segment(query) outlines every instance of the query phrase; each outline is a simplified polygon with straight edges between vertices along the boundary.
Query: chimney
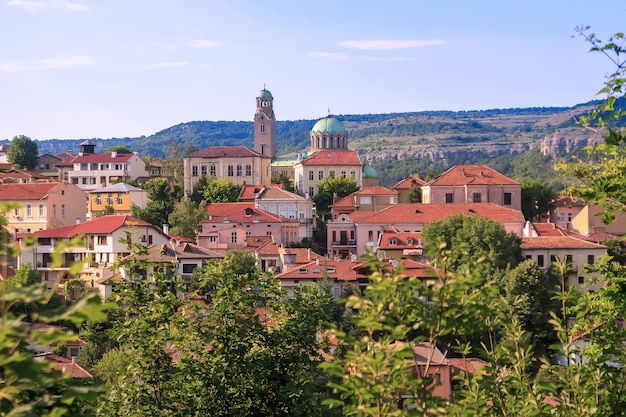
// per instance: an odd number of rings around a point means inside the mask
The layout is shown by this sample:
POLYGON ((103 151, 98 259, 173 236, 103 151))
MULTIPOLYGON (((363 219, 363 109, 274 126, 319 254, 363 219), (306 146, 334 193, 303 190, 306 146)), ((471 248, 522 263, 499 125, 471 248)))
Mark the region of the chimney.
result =
POLYGON ((164 234, 169 235, 169 224, 164 224, 162 225, 162 229, 164 233, 164 234))
POLYGON ((111 158, 116 158, 117 154, 117 153, 118 152, 114 151, 112 152, 111 153, 111 158))

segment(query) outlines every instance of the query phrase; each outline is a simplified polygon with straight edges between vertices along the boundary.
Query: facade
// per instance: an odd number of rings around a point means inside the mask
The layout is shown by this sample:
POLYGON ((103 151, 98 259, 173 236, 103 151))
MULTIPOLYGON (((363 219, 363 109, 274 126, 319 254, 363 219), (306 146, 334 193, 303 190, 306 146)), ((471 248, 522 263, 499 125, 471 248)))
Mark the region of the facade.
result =
POLYGON ((389 189, 381 186, 374 186, 372 187, 365 187, 349 195, 334 202, 331 206, 332 217, 336 219, 339 214, 348 214, 357 211, 363 211, 376 212, 382 210, 398 203, 398 192, 389 189))
POLYGON ((422 202, 426 204, 491 203, 521 211, 521 184, 501 174, 485 165, 459 165, 451 168, 426 184, 422 186, 422 202))
POLYGON ((245 239, 243 250, 253 253, 256 259, 258 265, 264 272, 272 272, 277 274, 283 272, 296 268, 301 265, 307 264, 317 259, 322 259, 322 257, 311 250, 307 248, 286 248, 275 244, 271 236, 250 236, 245 239))
POLYGON ((111 214, 120 215, 131 215, 131 209, 133 205, 145 210, 147 199, 147 193, 143 190, 125 183, 118 183, 106 187, 90 191, 88 197, 88 219, 94 219, 104 215, 107 211, 107 207, 110 207, 111 214))
POLYGON ((4 203, 16 203, 20 206, 5 213, 7 223, 6 227, 9 232, 15 235, 19 233, 29 233, 55 227, 74 225, 85 221, 87 212, 87 200, 84 192, 74 185, 56 182, 43 182, 45 183, 5 184, 0 184, 0 201, 4 203))
POLYGON ((621 236, 626 234, 626 213, 619 211, 615 213, 615 220, 609 224, 602 223, 603 216, 599 214, 604 209, 597 205, 588 204, 569 196, 562 196, 549 205, 549 221, 569 231, 575 232, 584 235, 589 235, 600 232, 605 232, 621 236))
POLYGON ((514 233, 522 238, 524 227, 524 219, 521 211, 500 206, 492 203, 470 204, 415 204, 398 204, 377 212, 356 212, 349 214, 343 214, 327 222, 328 256, 340 256, 345 257, 355 254, 359 256, 365 253, 369 249, 375 252, 381 235, 392 228, 400 232, 420 233, 424 226, 434 221, 443 220, 454 214, 479 215, 498 222, 503 225, 507 233, 514 233))
POLYGON ((315 213, 314 204, 310 198, 306 198, 297 194, 289 192, 278 187, 263 187, 256 195, 254 201, 255 207, 285 218, 298 220, 299 224, 299 232, 298 236, 299 240, 313 237, 313 233, 315 213))
POLYGON ((114 183, 127 181, 136 179, 143 176, 148 176, 148 171, 146 167, 146 163, 136 153, 128 154, 120 154, 116 152, 112 152, 109 154, 98 154, 94 153, 95 146, 87 141, 81 142, 81 150, 78 155, 71 159, 57 164, 59 171, 59 178, 64 182, 76 185, 84 191, 90 191, 100 188, 106 187, 114 183))
POLYGON ((599 261, 607 252, 607 247, 596 243, 590 242, 570 236, 541 236, 523 238, 521 247, 523 255, 528 259, 534 260, 542 269, 547 270, 551 268, 559 260, 568 262, 567 285, 582 291, 592 291, 598 288, 596 284, 589 284, 591 278, 598 275, 586 273, 585 269, 585 265, 591 265, 599 261))
POLYGON ((295 188, 298 193, 307 196, 312 197, 319 192, 318 184, 323 178, 334 176, 340 176, 346 178, 352 178, 360 188, 362 185, 362 163, 356 150, 338 149, 336 150, 320 150, 300 161, 294 166, 295 188))
POLYGON ((300 243, 299 232, 300 224, 297 219, 284 218, 254 207, 252 203, 215 203, 207 205, 207 212, 210 218, 201 222, 202 232, 197 235, 197 242, 200 247, 223 251, 242 248, 247 237, 252 236, 271 236, 277 245, 288 246, 293 243, 300 243))
POLYGON ((413 189, 423 187, 426 183, 425 181, 416 176, 410 176, 401 180, 392 186, 391 189, 398 192, 398 203, 411 203, 410 198, 413 189))
MULTIPOLYGON (((42 281, 50 288, 62 290, 64 284, 71 280, 81 280, 86 287, 95 288, 99 282, 115 275, 110 269, 120 257, 128 255, 131 251, 125 242, 129 237, 132 242, 145 246, 170 243, 170 238, 160 229, 148 223, 129 216, 120 216, 112 215, 100 217, 94 220, 74 225, 36 231, 30 235, 37 240, 37 246, 33 247, 21 244, 21 251, 18 258, 18 266, 28 262, 41 273, 42 281), (79 235, 83 236, 83 245, 63 248, 62 265, 55 265, 52 255, 59 245, 67 245, 71 240, 79 235), (82 270, 76 274, 72 273, 71 267, 76 262, 82 263, 82 270)), ((21 236, 22 241, 30 236, 21 236)))
POLYGON ((203 150, 192 153, 184 157, 184 189, 185 195, 190 195, 196 182, 203 176, 211 176, 221 179, 227 179, 238 184, 271 184, 271 158, 261 154, 244 146, 214 146, 203 150))
POLYGON ((377 255, 382 258, 387 258, 403 260, 409 259, 426 264, 429 260, 426 255, 423 245, 423 240, 420 233, 412 232, 400 232, 394 227, 384 231, 381 235, 377 243, 377 255))

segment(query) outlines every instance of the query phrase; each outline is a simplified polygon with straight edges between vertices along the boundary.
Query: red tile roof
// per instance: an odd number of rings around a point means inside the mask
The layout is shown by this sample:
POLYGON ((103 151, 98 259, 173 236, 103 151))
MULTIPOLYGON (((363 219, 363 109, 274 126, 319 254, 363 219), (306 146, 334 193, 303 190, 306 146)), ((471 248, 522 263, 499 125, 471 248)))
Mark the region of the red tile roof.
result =
POLYGON ((39 361, 43 360, 51 363, 53 369, 60 371, 65 375, 72 378, 94 378, 94 376, 87 368, 72 360, 67 358, 50 353, 36 356, 35 359, 39 361))
POLYGON ((560 227, 553 223, 533 223, 533 227, 539 236, 565 236, 566 234, 564 230, 560 227))
POLYGON ((559 196, 556 200, 549 203, 549 207, 553 208, 564 207, 585 207, 586 203, 577 199, 576 197, 570 196, 559 196))
POLYGON ((401 180, 395 184, 391 187, 392 190, 405 189, 411 189, 414 185, 421 186, 426 184, 426 182, 418 177, 414 176, 410 176, 401 180))
POLYGON ((491 364, 481 359, 477 358, 448 358, 448 362, 454 369, 465 373, 471 376, 477 373, 482 373, 481 369, 491 364))
MULTIPOLYGON (((408 223, 429 223, 434 221, 443 220, 452 215, 457 214, 473 215, 478 214, 486 218, 502 223, 524 223, 524 219, 523 215, 520 211, 504 207, 491 203, 449 204, 434 204, 406 203, 392 206, 375 213, 366 218, 361 218, 358 222, 364 224, 385 224, 408 223)), ((359 212, 350 214, 351 218, 356 221, 355 215, 359 212)))
MULTIPOLYGON (((223 213, 222 215, 211 215, 211 219, 204 220, 200 223, 222 223, 227 220, 233 223, 254 223, 258 222, 265 223, 299 223, 299 220, 286 218, 274 214, 254 207, 246 207, 238 208, 233 207, 233 209, 227 213, 223 213)), ((221 203, 225 205, 229 203, 221 203)))
POLYGON ((259 199, 285 199, 302 200, 306 199, 302 196, 288 191, 278 187, 270 186, 272 187, 267 187, 263 190, 262 190, 258 196, 259 199))
POLYGON ((125 215, 110 215, 103 216, 93 220, 75 225, 61 227, 33 232, 33 235, 38 238, 51 237, 63 237, 70 238, 82 234, 109 234, 124 226, 148 226, 156 230, 160 231, 162 230, 148 223, 131 216, 125 215))
POLYGON ((186 155, 185 158, 211 158, 234 157, 259 157, 268 158, 268 157, 248 148, 244 146, 214 146, 186 155))
POLYGON ((426 184, 432 186, 472 185, 519 185, 519 182, 513 180, 485 165, 458 165, 451 168, 426 184))
POLYGON ((210 216, 222 216, 227 215, 233 212, 243 210, 246 208, 253 208, 255 207, 253 202, 229 202, 227 203, 208 203, 206 206, 206 213, 210 216))
POLYGON ((384 250, 394 250, 422 248, 423 243, 423 239, 420 233, 410 232, 386 231, 382 233, 380 241, 379 249, 384 250), (390 243, 394 238, 396 243, 390 243), (412 240, 412 244, 408 242, 412 240))
POLYGON ((0 200, 31 200, 35 199, 39 200, 44 198, 58 186, 62 183, 51 182, 49 183, 22 183, 0 184, 0 200))
POLYGON ((74 158, 65 160, 57 164, 57 167, 62 167, 71 166, 75 163, 83 163, 87 164, 92 163, 124 163, 131 159, 135 154, 123 154, 117 153, 115 157, 112 156, 112 154, 104 154, 91 153, 75 156, 74 158))
POLYGON ((333 165, 356 166, 361 166, 362 163, 356 150, 339 150, 334 149, 330 150, 320 150, 309 156, 300 163, 304 166, 322 166, 333 165))
POLYGON ((522 238, 522 242, 521 246, 522 250, 543 249, 607 249, 606 246, 587 241, 570 236, 542 236, 538 237, 522 238))
POLYGON ((389 189, 383 186, 371 186, 369 187, 365 187, 351 194, 352 195, 367 195, 365 196, 374 195, 397 195, 398 192, 389 189))

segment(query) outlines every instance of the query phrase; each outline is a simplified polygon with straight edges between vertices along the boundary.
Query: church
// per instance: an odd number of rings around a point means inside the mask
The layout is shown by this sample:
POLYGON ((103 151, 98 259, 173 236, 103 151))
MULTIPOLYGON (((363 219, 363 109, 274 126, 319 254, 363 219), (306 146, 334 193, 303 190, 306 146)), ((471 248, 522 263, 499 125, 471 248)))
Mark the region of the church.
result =
POLYGON ((255 185, 269 185, 272 179, 282 174, 290 178, 297 193, 312 198, 318 191, 318 182, 327 177, 338 176, 354 179, 359 187, 378 185, 378 178, 375 171, 357 151, 348 149, 348 134, 343 124, 338 120, 330 115, 318 121, 313 127, 310 133, 309 151, 292 156, 277 157, 276 134, 276 119, 274 111, 274 99, 270 91, 264 88, 256 95, 256 109, 254 119, 254 150, 243 146, 214 146, 184 156, 184 190, 186 195, 191 194, 194 185, 203 175, 226 179, 236 183, 255 185))

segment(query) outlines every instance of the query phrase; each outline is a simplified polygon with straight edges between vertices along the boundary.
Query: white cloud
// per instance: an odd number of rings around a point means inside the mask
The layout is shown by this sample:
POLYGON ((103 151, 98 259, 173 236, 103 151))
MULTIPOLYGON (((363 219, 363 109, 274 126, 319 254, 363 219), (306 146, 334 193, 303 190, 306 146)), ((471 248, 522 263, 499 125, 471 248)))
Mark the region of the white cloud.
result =
POLYGON ((189 43, 189 47, 193 48, 197 48, 214 47, 218 46, 218 43, 214 41, 208 40, 194 40, 196 41, 192 41, 189 43))
POLYGON ((151 68, 160 68, 175 67, 179 67, 188 66, 190 62, 186 61, 181 61, 179 62, 167 62, 155 63, 148 66, 151 68))
POLYGON ((358 63, 363 62, 381 61, 392 62, 400 62, 412 60, 412 58, 404 57, 385 57, 363 56, 355 56, 343 53, 319 52, 313 52, 309 54, 311 57, 324 59, 329 60, 348 62, 358 63))
POLYGON ((9 0, 5 3, 9 6, 20 7, 30 12, 36 12, 53 9, 54 8, 64 8, 71 11, 84 11, 89 10, 89 7, 83 4, 61 0, 9 0))
POLYGON ((433 46, 444 45, 446 41, 440 40, 366 40, 362 41, 350 40, 339 42, 339 45, 347 48, 363 50, 386 50, 403 49, 433 46))
POLYGON ((21 61, 17 60, 0 63, 0 71, 4 71, 15 72, 33 70, 68 68, 91 65, 95 63, 91 56, 83 55, 69 56, 71 55, 58 55, 58 56, 36 60, 28 61, 21 61))

